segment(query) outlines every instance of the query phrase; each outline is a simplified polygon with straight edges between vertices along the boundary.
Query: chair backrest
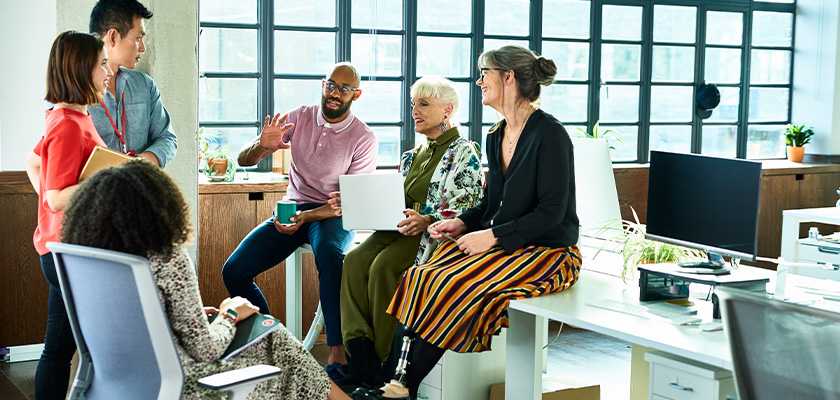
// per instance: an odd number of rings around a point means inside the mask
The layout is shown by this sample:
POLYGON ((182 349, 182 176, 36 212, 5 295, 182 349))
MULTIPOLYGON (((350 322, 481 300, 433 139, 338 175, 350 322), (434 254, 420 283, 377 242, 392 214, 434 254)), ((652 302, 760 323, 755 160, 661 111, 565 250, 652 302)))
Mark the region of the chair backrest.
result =
POLYGON ((840 314, 805 306, 788 303, 731 289, 717 289, 717 293, 722 305, 724 327, 731 347, 738 398, 742 400, 806 399, 813 400, 840 399, 840 379, 836 378, 840 370, 840 314))
POLYGON ((604 238, 616 237, 621 231, 621 217, 609 146, 606 140, 579 138, 571 138, 574 150, 575 184, 577 212, 581 227, 581 237, 596 236, 604 238), (605 227, 610 229, 604 232, 605 227))
POLYGON ((64 300, 80 355, 79 371, 71 389, 70 399, 74 400, 83 394, 86 400, 109 399, 179 399, 183 390, 184 375, 173 337, 148 260, 132 255, 88 247, 48 242, 47 246, 53 254, 64 300))

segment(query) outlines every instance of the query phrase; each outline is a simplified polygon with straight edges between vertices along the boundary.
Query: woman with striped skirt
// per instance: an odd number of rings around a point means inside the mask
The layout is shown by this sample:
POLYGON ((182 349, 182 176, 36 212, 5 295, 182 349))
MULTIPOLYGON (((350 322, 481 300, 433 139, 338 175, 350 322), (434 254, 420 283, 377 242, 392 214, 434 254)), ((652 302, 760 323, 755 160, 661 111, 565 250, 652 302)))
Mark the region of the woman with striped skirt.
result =
MULTIPOLYGON (((413 337, 404 377, 410 398, 416 398, 418 386, 447 349, 459 352, 478 352, 490 349, 492 337, 508 324, 506 309, 510 300, 537 296, 567 289, 577 281, 581 260, 577 247, 579 223, 576 213, 572 144, 563 126, 552 116, 535 107, 540 95, 540 86, 553 84, 556 67, 553 61, 539 56, 521 46, 505 46, 482 54, 479 60, 481 75, 477 82, 482 92, 482 102, 502 114, 505 118, 489 130, 486 142, 489 168, 484 196, 479 205, 464 212, 458 218, 436 222, 428 228, 431 237, 443 242, 427 262, 407 270, 387 311, 396 317, 413 337), (452 242, 446 236, 458 237, 452 242)), ((353 392, 353 398, 360 399, 407 397, 391 384, 382 389, 353 392)))

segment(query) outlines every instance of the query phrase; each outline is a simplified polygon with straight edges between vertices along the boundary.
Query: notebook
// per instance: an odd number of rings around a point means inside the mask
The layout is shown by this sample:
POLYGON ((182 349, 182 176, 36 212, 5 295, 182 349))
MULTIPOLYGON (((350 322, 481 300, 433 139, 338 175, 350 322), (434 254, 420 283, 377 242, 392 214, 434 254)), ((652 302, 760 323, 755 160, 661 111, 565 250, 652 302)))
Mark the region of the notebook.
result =
POLYGON ((339 177, 339 182, 341 198, 343 229, 348 230, 374 230, 393 231, 398 230, 397 224, 404 219, 405 201, 402 175, 397 173, 383 173, 378 174, 367 174, 343 175, 339 177))
POLYGON ((84 167, 77 181, 80 182, 97 172, 105 168, 122 164, 131 160, 136 159, 136 157, 127 155, 123 153, 115 151, 105 147, 99 146, 95 146, 84 167))
MULTIPOLYGON (((257 313, 237 323, 235 335, 232 341, 225 351, 222 355, 221 360, 226 360, 238 354, 246 348, 262 339, 281 325, 280 321, 269 315, 257 313)), ((208 316, 210 324, 217 317, 218 312, 208 316)))

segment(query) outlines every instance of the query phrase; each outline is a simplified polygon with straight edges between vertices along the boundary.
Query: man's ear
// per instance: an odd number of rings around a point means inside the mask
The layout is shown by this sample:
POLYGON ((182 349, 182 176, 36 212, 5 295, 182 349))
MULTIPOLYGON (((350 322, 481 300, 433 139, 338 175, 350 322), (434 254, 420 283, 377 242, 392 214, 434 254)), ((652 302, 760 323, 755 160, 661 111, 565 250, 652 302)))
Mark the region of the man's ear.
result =
POLYGON ((116 28, 110 28, 106 33, 102 39, 108 47, 114 47, 119 40, 121 39, 121 35, 119 33, 116 28))
POLYGON ((355 101, 360 97, 362 93, 362 89, 356 89, 358 90, 354 91, 354 95, 352 99, 354 101, 355 101))

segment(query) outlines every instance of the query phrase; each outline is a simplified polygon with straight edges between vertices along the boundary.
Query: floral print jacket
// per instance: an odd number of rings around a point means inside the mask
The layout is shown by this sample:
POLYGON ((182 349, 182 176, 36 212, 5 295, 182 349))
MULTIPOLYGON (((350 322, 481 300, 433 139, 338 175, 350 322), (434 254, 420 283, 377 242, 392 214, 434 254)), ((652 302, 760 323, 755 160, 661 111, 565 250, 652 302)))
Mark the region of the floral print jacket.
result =
MULTIPOLYGON (((483 194, 484 175, 481 163, 480 148, 478 144, 459 136, 448 147, 432 175, 427 196, 425 207, 419 210, 420 214, 432 216, 433 220, 451 219, 456 217, 464 211, 478 203, 483 194)), ((424 231, 415 261, 415 265, 419 265, 428 259, 437 246, 437 242, 429 237, 429 233, 424 231)), ((402 154, 400 165, 400 171, 404 177, 407 175, 417 151, 417 147, 402 154)))

